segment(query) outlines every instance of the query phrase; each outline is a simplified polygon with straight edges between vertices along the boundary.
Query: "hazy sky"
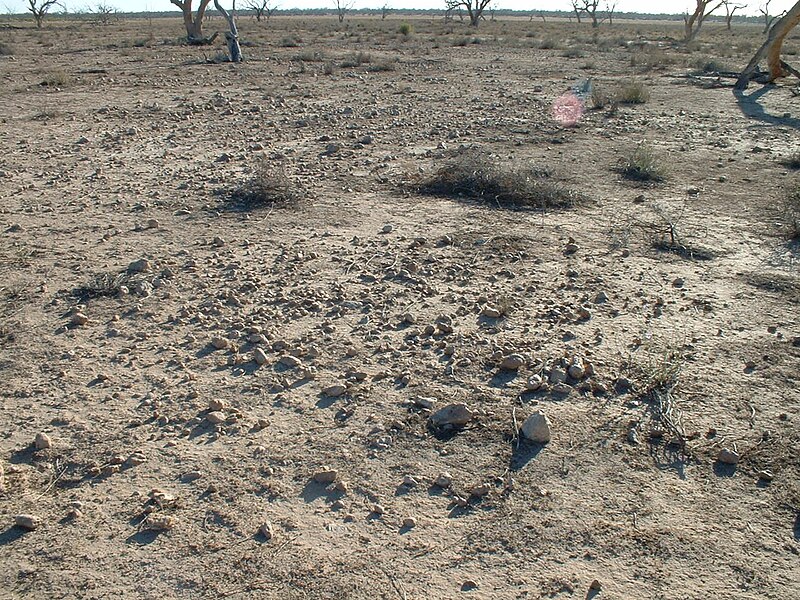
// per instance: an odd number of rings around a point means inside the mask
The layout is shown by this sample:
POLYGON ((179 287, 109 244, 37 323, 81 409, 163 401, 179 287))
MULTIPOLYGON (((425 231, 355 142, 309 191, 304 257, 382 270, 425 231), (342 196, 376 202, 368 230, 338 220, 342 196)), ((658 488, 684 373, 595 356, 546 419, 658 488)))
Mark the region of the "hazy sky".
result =
MULTIPOLYGON (((63 0, 69 10, 92 7, 103 2, 122 11, 166 11, 176 8, 167 0, 63 0)), ((683 13, 690 5, 694 7, 694 0, 617 0, 617 11, 673 13, 683 13)), ((496 8, 520 10, 568 10, 571 6, 571 0, 495 0, 496 8)), ((355 8, 381 7, 385 4, 400 8, 438 8, 444 5, 444 0, 356 0, 355 8)), ((333 7, 336 0, 275 0, 279 8, 320 8, 333 7)), ((0 8, 5 12, 23 12, 27 0, 0 0, 0 8)), ((793 5, 796 0, 771 0, 770 13, 775 14, 793 5)), ((748 4, 747 14, 757 14, 759 6, 764 0, 742 3, 748 4)), ((230 6, 233 0, 221 0, 223 6, 230 6)), ((244 0, 237 0, 240 6, 244 4, 244 0)), ((606 0, 600 0, 603 5, 606 0)))

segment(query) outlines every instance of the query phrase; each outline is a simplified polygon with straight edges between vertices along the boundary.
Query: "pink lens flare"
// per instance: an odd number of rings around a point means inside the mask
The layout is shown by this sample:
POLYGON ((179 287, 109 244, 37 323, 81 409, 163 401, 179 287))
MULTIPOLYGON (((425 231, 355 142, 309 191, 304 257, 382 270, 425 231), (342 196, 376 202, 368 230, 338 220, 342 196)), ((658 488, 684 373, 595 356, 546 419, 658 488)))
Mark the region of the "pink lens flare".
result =
POLYGON ((572 92, 568 92, 558 97, 554 102, 551 113, 554 120, 563 126, 570 127, 577 125, 583 115, 584 109, 582 101, 572 92))

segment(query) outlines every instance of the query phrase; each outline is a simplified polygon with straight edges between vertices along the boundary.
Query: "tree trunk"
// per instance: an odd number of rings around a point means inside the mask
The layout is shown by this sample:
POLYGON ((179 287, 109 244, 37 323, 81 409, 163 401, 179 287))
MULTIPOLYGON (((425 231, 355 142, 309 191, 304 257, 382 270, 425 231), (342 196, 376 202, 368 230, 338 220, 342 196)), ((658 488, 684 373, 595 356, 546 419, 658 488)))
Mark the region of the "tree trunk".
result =
POLYGON ((224 17, 228 23, 230 31, 225 33, 227 43, 229 52, 230 61, 236 63, 244 61, 238 38, 238 31, 232 14, 230 14, 220 5, 219 0, 214 0, 215 7, 224 17))
POLYGON ((783 42, 786 37, 800 22, 800 2, 797 2, 788 12, 771 27, 767 39, 755 54, 741 74, 735 88, 741 90, 746 88, 760 61, 766 56, 769 70, 769 83, 785 75, 787 70, 780 57, 783 42))

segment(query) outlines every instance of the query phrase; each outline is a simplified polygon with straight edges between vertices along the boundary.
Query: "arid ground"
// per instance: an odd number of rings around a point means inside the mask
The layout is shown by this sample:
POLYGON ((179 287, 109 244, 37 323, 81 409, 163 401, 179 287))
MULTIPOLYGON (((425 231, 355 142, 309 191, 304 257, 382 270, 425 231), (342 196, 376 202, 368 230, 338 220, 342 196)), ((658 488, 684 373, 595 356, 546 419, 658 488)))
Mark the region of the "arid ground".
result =
MULTIPOLYGON (((482 23, 478 30, 432 18, 353 18, 340 25, 334 17, 239 19, 246 63, 219 63, 221 47, 182 46, 180 19, 126 19, 106 25, 46 19, 44 29, 8 20, 0 34, 0 598, 453 598, 800 599, 800 255, 786 201, 800 181, 800 97, 794 80, 733 95, 732 81, 713 72, 741 70, 762 40, 761 27, 708 25, 691 47, 678 46, 682 24, 605 22, 594 35, 589 25, 511 20, 482 23), (427 193, 468 163, 526 186, 532 173, 572 202, 509 207, 498 193, 470 199, 468 187, 427 193), (570 128, 553 121, 551 108, 558 97, 591 76, 594 87, 581 122, 570 128), (549 419, 551 441, 535 444, 518 430, 538 410, 549 419), (642 151, 663 181, 629 180, 622 167, 642 151), (443 425, 436 411, 454 403, 462 426, 443 425)), ((785 45, 790 64, 800 48, 797 32, 785 45)))

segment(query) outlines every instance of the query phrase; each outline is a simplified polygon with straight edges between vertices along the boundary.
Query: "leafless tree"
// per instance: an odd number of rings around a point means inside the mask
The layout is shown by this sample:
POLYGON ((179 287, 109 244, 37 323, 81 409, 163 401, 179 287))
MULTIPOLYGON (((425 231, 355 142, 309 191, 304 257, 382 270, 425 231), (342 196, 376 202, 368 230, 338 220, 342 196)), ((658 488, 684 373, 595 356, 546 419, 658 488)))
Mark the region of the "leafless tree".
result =
POLYGON ((763 17, 765 26, 764 25, 763 33, 767 33, 770 29, 775 21, 785 15, 787 11, 785 11, 777 15, 769 15, 769 5, 771 4, 771 0, 767 0, 763 5, 759 7, 759 11, 763 17))
POLYGON ((446 0, 447 11, 450 12, 457 10, 460 12, 462 8, 467 11, 471 26, 476 27, 478 26, 483 14, 484 10, 488 7, 492 0, 446 0))
POLYGON ((391 10, 391 8, 387 5, 389 4, 384 4, 381 8, 381 19, 384 21, 389 14, 391 10))
POLYGON ((725 9, 726 13, 726 22, 727 30, 731 32, 731 23, 733 18, 736 11, 744 9, 748 5, 742 4, 736 4, 731 1, 733 0, 723 0, 722 4, 725 9))
POLYGON ((580 3, 580 0, 572 0, 572 5, 577 21, 580 25, 581 21, 581 11, 579 7, 580 3))
POLYGON ((271 5, 270 0, 248 0, 245 6, 248 10, 252 10, 257 21, 260 22, 264 17, 268 22, 276 9, 278 5, 271 5))
POLYGON ((41 28, 45 16, 52 8, 60 5, 58 0, 28 0, 27 11, 32 13, 36 23, 36 28, 41 28))
POLYGON ((592 27, 595 28, 599 27, 600 20, 598 17, 598 8, 600 4, 600 0, 572 0, 573 10, 578 18, 578 22, 580 22, 580 15, 584 14, 590 18, 592 22, 592 27))
POLYGON ((767 81, 771 82, 780 77, 790 74, 800 77, 800 72, 792 68, 781 59, 781 52, 783 41, 800 22, 800 0, 776 21, 771 24, 766 41, 758 50, 740 75, 736 85, 737 90, 745 89, 758 68, 758 63, 766 56, 768 64, 768 76, 767 81))
POLYGON ((613 25, 613 18, 617 5, 617 1, 607 2, 606 7, 607 18, 610 25, 613 25))
POLYGON ((206 10, 211 0, 200 0, 196 13, 193 14, 192 0, 170 0, 171 3, 180 8, 183 14, 184 23, 187 33, 187 39, 190 44, 197 45, 206 45, 212 43, 216 37, 216 33, 210 38, 203 37, 202 28, 206 10))
POLYGON ((723 1, 721 0, 710 8, 708 7, 713 4, 713 0, 696 0, 696 6, 694 11, 691 15, 688 12, 684 14, 685 32, 683 41, 687 43, 692 41, 696 36, 700 30, 706 18, 723 5, 723 1))
POLYGON ((104 2, 100 2, 95 9, 95 14, 97 18, 97 22, 103 25, 106 25, 110 23, 112 18, 117 12, 116 8, 104 2))
POLYGON ((347 12, 352 8, 354 4, 354 0, 336 0, 336 9, 338 17, 338 20, 341 24, 344 20, 347 12))

